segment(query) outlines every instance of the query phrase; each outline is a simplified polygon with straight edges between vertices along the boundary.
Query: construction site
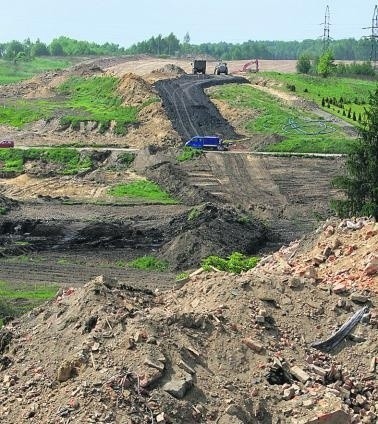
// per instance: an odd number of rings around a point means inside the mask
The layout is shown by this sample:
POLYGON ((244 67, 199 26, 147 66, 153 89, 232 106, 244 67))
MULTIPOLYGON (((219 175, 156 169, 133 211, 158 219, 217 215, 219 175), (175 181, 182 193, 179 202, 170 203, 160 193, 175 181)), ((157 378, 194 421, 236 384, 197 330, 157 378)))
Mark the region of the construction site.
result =
MULTIPOLYGON (((4 143, 0 151, 0 423, 70 424, 93 423, 141 424, 377 424, 378 416, 378 224, 372 216, 337 217, 332 203, 346 196, 333 182, 346 172, 347 151, 360 136, 361 115, 377 77, 343 80, 341 101, 337 84, 318 76, 295 76, 297 60, 267 60, 254 57, 244 60, 225 60, 204 54, 191 57, 156 57, 145 53, 112 57, 89 58, 62 69, 50 70, 11 84, 0 84, 0 139, 4 143)), ((324 50, 331 41, 329 9, 327 5, 323 27, 324 50)), ((376 5, 369 38, 375 47, 378 10, 376 5)))

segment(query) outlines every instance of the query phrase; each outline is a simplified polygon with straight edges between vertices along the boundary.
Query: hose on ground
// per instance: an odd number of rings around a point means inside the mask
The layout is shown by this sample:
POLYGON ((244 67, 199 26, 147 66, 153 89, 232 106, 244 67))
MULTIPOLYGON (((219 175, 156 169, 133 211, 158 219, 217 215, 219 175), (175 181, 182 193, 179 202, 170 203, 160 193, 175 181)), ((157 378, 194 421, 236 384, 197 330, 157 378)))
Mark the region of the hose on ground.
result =
POLYGON ((319 135, 332 133, 336 131, 336 128, 328 124, 333 121, 327 120, 307 120, 300 123, 292 118, 289 118, 287 124, 283 126, 283 131, 287 133, 294 132, 299 133, 303 135, 319 135))

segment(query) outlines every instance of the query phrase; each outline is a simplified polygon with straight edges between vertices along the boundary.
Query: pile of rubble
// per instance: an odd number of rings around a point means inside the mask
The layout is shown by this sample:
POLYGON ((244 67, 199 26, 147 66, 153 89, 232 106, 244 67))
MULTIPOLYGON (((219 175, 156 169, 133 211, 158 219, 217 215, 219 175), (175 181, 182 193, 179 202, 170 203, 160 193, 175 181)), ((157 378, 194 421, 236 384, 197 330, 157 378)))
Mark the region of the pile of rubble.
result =
POLYGON ((82 288, 61 290, 55 299, 16 321, 8 323, 0 332, 0 415, 2 423, 26 422, 45 423, 213 423, 227 424, 250 423, 377 423, 378 414, 377 360, 378 356, 377 264, 378 224, 365 219, 356 221, 329 222, 312 238, 293 244, 262 260, 256 268, 238 276, 218 271, 208 272, 199 269, 169 292, 141 291, 106 277, 97 277, 82 288), (359 312, 353 331, 344 332, 342 338, 327 352, 314 347, 318 341, 327 339, 354 315, 359 312))

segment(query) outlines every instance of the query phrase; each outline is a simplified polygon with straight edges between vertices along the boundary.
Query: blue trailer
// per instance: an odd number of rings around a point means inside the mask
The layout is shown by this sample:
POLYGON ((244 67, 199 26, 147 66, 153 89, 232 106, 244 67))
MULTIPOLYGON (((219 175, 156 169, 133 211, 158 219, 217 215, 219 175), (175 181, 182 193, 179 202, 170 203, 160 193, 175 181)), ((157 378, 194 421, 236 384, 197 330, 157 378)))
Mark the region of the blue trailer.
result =
POLYGON ((220 137, 214 136, 195 136, 188 140, 185 144, 185 146, 197 149, 214 150, 227 150, 227 145, 223 143, 223 141, 220 137))

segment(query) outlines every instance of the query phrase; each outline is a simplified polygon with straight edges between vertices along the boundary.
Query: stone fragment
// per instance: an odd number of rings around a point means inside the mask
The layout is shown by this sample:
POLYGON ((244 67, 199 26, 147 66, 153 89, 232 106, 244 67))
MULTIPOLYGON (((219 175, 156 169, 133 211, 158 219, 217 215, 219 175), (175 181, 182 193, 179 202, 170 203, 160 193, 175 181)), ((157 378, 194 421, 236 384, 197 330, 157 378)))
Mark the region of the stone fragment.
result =
POLYGON ((156 369, 160 371, 163 371, 165 367, 164 363, 151 357, 146 357, 144 363, 145 364, 156 369))
POLYGON ((259 342, 250 338, 245 338, 243 339, 242 340, 243 345, 244 344, 252 350, 258 353, 262 352, 264 350, 264 346, 259 342))
POLYGON ((303 280, 297 277, 294 277, 290 279, 288 285, 291 289, 298 289, 303 287, 304 285, 303 280))
POLYGON ((185 362, 182 360, 180 360, 178 364, 180 368, 184 369, 188 373, 193 375, 196 374, 196 371, 185 362))
POLYGON ((327 371, 324 369, 320 367, 315 365, 311 365, 311 370, 316 374, 322 377, 325 377, 327 375, 327 371))
POLYGON ((291 400, 295 395, 295 389, 292 387, 288 387, 290 388, 285 389, 283 395, 283 399, 286 400, 291 400))
POLYGON ((201 266, 200 268, 196 270, 189 275, 189 278, 195 277, 195 276, 199 275, 204 272, 204 270, 201 266))
POLYGON ((192 376, 188 374, 186 375, 188 376, 183 379, 178 379, 172 380, 167 383, 163 386, 163 390, 170 394, 174 397, 178 399, 182 399, 190 388, 192 387, 193 383, 192 376))
POLYGON ((361 294, 357 293, 352 293, 350 297, 350 298, 353 302, 360 303, 365 303, 369 300, 368 297, 365 296, 361 294))
POLYGON ((334 285, 332 289, 333 293, 338 294, 345 293, 347 290, 346 284, 344 283, 338 283, 334 285))
POLYGON ((77 375, 78 373, 78 368, 81 364, 80 361, 76 360, 77 361, 67 361, 62 364, 58 369, 57 374, 57 380, 60 382, 64 382, 77 375))
POLYGON ((166 420, 166 414, 163 412, 159 414, 156 417, 156 423, 161 424, 159 423, 164 423, 168 422, 166 420))
POLYGON ((341 409, 339 410, 322 414, 315 418, 304 421, 303 424, 350 424, 351 422, 351 417, 348 413, 341 409))
POLYGON ((317 269, 313 266, 308 266, 304 273, 304 277, 309 278, 317 279, 318 278, 318 274, 317 269))
POLYGON ((367 276, 368 275, 373 275, 377 273, 378 273, 378 256, 374 256, 374 257, 370 259, 364 270, 367 276))
POLYGON ((97 342, 95 342, 92 347, 92 349, 91 347, 92 352, 98 352, 100 347, 100 344, 97 342))
POLYGON ((376 357, 373 357, 371 360, 370 365, 369 372, 374 373, 376 370, 376 366, 377 360, 376 362, 376 357))
POLYGON ((315 402, 313 399, 306 399, 303 401, 303 405, 305 408, 309 408, 313 407, 313 406, 315 402))
POLYGON ((298 380, 303 383, 306 383, 310 378, 309 374, 303 370, 303 369, 297 366, 294 366, 290 368, 290 373, 298 380))
POLYGON ((152 367, 148 367, 148 369, 145 369, 143 373, 143 377, 140 381, 140 386, 145 388, 155 383, 162 377, 163 373, 158 369, 152 367))

